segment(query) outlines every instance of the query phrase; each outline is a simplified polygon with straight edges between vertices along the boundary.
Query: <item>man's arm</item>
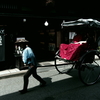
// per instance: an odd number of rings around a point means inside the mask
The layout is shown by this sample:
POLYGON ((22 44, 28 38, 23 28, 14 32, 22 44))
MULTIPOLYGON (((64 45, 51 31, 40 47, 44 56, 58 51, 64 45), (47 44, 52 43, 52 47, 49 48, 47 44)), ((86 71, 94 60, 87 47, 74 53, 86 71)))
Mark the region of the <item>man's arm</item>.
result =
POLYGON ((24 64, 27 64, 27 52, 26 48, 23 52, 22 57, 22 61, 23 59, 24 64))

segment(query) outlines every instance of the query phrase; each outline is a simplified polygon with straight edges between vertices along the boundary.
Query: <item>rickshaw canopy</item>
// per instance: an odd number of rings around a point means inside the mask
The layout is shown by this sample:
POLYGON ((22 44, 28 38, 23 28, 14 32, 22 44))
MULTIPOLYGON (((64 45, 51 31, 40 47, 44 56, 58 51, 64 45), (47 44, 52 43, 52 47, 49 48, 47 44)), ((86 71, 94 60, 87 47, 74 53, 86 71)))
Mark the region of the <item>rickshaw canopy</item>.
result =
POLYGON ((100 28, 100 22, 98 20, 92 19, 84 19, 83 18, 73 21, 67 21, 67 22, 63 20, 62 24, 61 25, 63 29, 63 27, 76 26, 85 25, 89 27, 100 28))

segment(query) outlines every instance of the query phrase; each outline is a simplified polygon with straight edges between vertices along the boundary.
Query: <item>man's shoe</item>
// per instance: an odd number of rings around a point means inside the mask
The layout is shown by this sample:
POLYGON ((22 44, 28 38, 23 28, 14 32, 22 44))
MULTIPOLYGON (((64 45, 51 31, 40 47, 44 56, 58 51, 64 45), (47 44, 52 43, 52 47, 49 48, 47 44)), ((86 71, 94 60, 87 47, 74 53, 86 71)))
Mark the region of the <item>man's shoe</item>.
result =
POLYGON ((23 94, 27 93, 27 90, 21 90, 19 91, 22 95, 23 94))
POLYGON ((42 87, 46 86, 46 82, 42 82, 44 83, 40 83, 40 87, 42 87))

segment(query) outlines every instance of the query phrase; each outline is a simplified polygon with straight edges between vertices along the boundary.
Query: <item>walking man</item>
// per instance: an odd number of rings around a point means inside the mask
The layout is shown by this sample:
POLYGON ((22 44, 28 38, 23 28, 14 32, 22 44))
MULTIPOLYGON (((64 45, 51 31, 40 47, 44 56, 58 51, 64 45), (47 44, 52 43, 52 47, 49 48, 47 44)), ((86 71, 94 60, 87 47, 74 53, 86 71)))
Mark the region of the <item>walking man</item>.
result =
POLYGON ((22 95, 23 94, 27 92, 27 90, 29 79, 30 76, 33 75, 33 77, 39 81, 40 82, 40 86, 45 86, 46 84, 46 83, 39 75, 38 76, 36 71, 37 69, 37 64, 35 56, 32 50, 26 43, 29 43, 27 42, 23 44, 26 46, 24 50, 23 49, 22 58, 23 62, 25 66, 28 65, 29 67, 28 71, 26 72, 23 78, 24 78, 24 82, 23 89, 19 91, 22 95))

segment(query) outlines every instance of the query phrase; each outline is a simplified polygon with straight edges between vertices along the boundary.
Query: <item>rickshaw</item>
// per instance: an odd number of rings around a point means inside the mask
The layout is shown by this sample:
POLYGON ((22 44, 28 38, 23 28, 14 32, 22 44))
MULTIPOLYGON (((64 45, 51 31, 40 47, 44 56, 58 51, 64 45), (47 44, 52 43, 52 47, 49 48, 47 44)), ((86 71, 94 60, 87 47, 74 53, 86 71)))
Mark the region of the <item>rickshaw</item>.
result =
MULTIPOLYGON (((100 50, 99 52, 98 48, 89 48, 88 44, 86 43, 88 42, 79 44, 74 44, 76 45, 76 49, 73 49, 73 45, 74 46, 72 43, 71 46, 70 53, 67 54, 66 48, 69 49, 65 46, 70 44, 62 43, 61 43, 59 48, 55 54, 55 67, 57 71, 61 74, 67 74, 73 69, 77 69, 78 71, 78 73, 79 77, 83 84, 87 85, 89 85, 87 86, 92 85, 99 81, 100 75, 100 50), (66 59, 69 58, 65 56, 69 56, 71 54, 72 50, 74 50, 72 54, 72 56, 74 55, 70 61, 70 59, 66 59), (86 44, 88 45, 86 46, 84 46, 84 44, 86 44), (66 54, 63 57, 64 52, 66 54), (77 57, 77 59, 74 58, 77 57), (60 53, 62 53, 63 51, 63 54, 60 53)), ((71 21, 63 21, 61 25, 62 29, 70 27, 74 27, 78 26, 80 28, 82 26, 86 33, 87 28, 88 29, 89 29, 96 32, 95 30, 99 30, 100 26, 100 22, 96 20, 92 19, 77 19, 79 20, 71 21)))

